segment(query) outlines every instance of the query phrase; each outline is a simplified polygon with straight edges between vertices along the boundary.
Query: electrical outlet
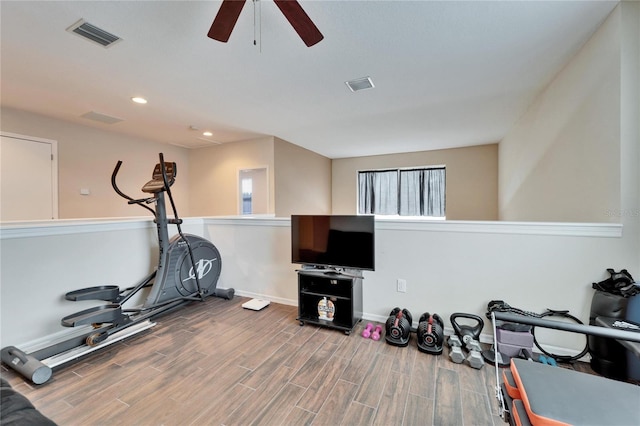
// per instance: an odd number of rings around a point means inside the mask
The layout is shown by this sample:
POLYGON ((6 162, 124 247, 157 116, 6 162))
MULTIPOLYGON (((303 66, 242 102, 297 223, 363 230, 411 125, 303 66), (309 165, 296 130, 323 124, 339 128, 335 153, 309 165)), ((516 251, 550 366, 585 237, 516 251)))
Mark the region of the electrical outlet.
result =
POLYGON ((405 293, 407 290, 407 283, 405 279, 397 279, 397 291, 405 293))

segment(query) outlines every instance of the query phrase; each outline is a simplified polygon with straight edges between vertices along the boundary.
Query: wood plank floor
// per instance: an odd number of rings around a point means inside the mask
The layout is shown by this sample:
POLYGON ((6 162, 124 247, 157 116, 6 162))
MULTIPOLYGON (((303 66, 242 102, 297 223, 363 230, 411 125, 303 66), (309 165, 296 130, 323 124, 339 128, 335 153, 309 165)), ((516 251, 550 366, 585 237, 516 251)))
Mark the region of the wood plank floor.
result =
POLYGON ((418 352, 413 334, 409 347, 400 348, 361 337, 362 323, 348 336, 341 332, 297 323, 297 307, 273 304, 258 313, 240 308, 247 299, 236 296, 232 301, 210 298, 206 302, 193 304, 158 319, 155 327, 126 341, 117 343, 76 363, 55 371, 52 379, 44 385, 34 386, 2 365, 2 375, 44 414, 60 425, 454 425, 502 425, 495 398, 495 370, 490 364, 479 370, 451 362, 446 354, 435 356, 418 352))

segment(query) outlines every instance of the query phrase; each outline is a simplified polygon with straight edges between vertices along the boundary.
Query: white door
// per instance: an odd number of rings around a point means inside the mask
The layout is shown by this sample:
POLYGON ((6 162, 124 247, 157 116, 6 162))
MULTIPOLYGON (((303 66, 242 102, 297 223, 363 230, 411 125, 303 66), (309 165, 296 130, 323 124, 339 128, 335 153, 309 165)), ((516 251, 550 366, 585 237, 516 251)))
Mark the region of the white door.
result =
POLYGON ((57 218, 57 145, 56 141, 11 134, 2 132, 0 143, 0 221, 48 220, 57 218))

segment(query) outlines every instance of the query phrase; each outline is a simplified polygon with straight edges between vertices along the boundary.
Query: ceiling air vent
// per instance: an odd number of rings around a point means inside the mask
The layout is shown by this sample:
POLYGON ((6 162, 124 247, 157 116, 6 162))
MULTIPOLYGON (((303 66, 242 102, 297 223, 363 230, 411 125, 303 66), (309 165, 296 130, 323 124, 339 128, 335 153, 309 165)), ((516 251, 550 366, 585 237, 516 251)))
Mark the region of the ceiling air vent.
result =
POLYGON ((88 40, 107 48, 121 40, 122 39, 87 22, 81 19, 68 28, 66 31, 74 33, 88 40))
POLYGON ((365 77, 345 82, 346 84, 352 92, 373 88, 375 87, 370 77, 365 77))
POLYGON ((107 124, 114 124, 125 120, 120 118, 119 118, 93 111, 90 111, 80 116, 84 118, 100 122, 107 124))

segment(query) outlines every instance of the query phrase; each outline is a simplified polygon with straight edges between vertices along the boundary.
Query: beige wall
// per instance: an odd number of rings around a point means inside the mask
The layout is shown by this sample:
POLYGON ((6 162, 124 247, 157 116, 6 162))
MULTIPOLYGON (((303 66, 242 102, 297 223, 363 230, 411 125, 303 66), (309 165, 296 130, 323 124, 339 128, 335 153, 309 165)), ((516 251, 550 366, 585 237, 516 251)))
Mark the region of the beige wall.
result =
POLYGON ((269 213, 274 214, 273 200, 274 188, 274 145, 273 136, 256 139, 219 145, 214 147, 202 148, 189 151, 190 211, 192 216, 239 215, 239 171, 245 169, 267 168, 269 195, 269 213))
POLYGON ((178 174, 172 190, 180 216, 238 215, 239 198, 238 177, 241 169, 267 168, 268 185, 267 213, 282 217, 298 214, 355 214, 356 171, 360 169, 441 164, 447 165, 447 218, 452 219, 494 220, 496 201, 497 150, 495 145, 428 152, 332 160, 277 138, 269 137, 192 150, 116 134, 105 125, 105 130, 82 126, 18 110, 2 108, 2 131, 57 140, 59 156, 59 218, 81 218, 147 216, 147 211, 129 205, 116 195, 110 185, 110 177, 117 160, 124 162, 118 177, 118 183, 122 190, 133 197, 143 197, 140 187, 149 180, 159 152, 163 152, 167 161, 176 161, 178 174), (80 195, 80 188, 88 188, 91 193, 87 196, 80 195))
POLYGON ((118 175, 118 184, 122 191, 135 198, 148 197, 139 189, 151 178, 154 166, 158 161, 158 154, 163 151, 166 161, 176 161, 178 174, 176 182, 172 188, 178 211, 181 216, 191 215, 188 208, 189 189, 188 174, 189 166, 187 150, 179 147, 151 142, 147 140, 121 135, 112 131, 107 124, 104 130, 70 123, 23 111, 7 108, 1 108, 1 131, 30 136, 56 140, 58 144, 59 219, 146 216, 151 215, 140 207, 128 205, 126 201, 118 196, 111 187, 111 174, 118 160, 122 160, 123 164, 118 175), (90 189, 90 195, 80 195, 80 188, 90 189))
POLYGON ((626 93, 621 86, 621 14, 619 6, 578 54, 536 99, 529 110, 500 144, 434 151, 331 160, 276 138, 271 137, 193 150, 159 144, 114 133, 107 124, 103 130, 76 125, 30 113, 4 108, 2 112, 2 131, 57 140, 59 145, 59 218, 141 216, 146 212, 129 206, 113 193, 108 179, 118 158, 125 161, 120 180, 122 188, 133 196, 141 196, 139 189, 149 178, 158 153, 163 150, 168 160, 178 162, 178 178, 173 190, 182 216, 234 215, 238 213, 238 173, 241 169, 267 167, 269 183, 269 213, 284 217, 294 213, 317 213, 352 214, 356 212, 356 178, 358 170, 394 167, 445 165, 447 169, 446 215, 448 220, 472 220, 618 222, 626 211, 636 212, 637 204, 624 211, 621 207, 620 146, 621 92, 626 93), (90 188, 91 196, 80 196, 80 188, 90 188))
POLYGON ((499 196, 500 220, 515 221, 617 222, 620 218, 612 213, 620 209, 620 95, 621 91, 620 8, 616 8, 610 17, 538 97, 527 112, 500 143, 499 196))
POLYGON ((621 30, 621 108, 620 126, 621 130, 620 149, 620 210, 615 214, 619 219, 630 242, 627 247, 628 252, 635 255, 635 261, 626 262, 626 267, 631 269, 635 263, 635 271, 640 271, 640 166, 640 110, 640 2, 623 2, 617 8, 614 15, 620 20, 621 30))
POLYGON ((279 217, 287 217, 293 214, 331 214, 331 175, 332 161, 325 157, 275 137, 274 155, 275 159, 275 214, 279 217))
POLYGON ((357 210, 356 198, 357 188, 357 171, 398 167, 412 167, 446 165, 446 216, 448 220, 497 220, 497 203, 498 189, 497 185, 498 151, 497 143, 472 147, 399 154, 339 159, 333 160, 332 196, 333 214, 354 214, 357 210))

